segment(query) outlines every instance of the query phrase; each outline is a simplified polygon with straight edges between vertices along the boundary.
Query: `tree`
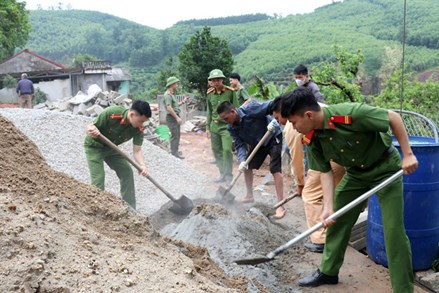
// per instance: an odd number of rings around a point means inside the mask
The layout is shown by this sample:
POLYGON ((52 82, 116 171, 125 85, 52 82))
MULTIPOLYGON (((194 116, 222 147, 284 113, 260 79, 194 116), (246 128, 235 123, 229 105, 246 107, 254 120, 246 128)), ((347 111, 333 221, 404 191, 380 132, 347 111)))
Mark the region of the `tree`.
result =
POLYGON ((28 16, 28 12, 25 8, 26 2, 18 2, 15 0, 1 0, 0 5, 0 61, 14 54, 15 49, 23 47, 27 43, 31 28, 30 22, 28 16))
POLYGON ((166 84, 167 79, 171 76, 176 76, 180 79, 177 72, 178 71, 176 63, 174 58, 173 57, 169 57, 166 61, 164 66, 156 76, 156 80, 159 87, 164 89, 166 84))
POLYGON ((273 99, 279 95, 279 91, 278 91, 274 82, 269 82, 271 83, 266 84, 263 79, 257 76, 255 78, 255 83, 248 88, 248 92, 249 94, 257 99, 264 100, 269 100, 273 99))
POLYGON ((313 79, 317 84, 321 86, 321 90, 328 103, 335 103, 346 102, 346 98, 351 102, 358 102, 362 100, 360 91, 361 79, 358 77, 360 65, 364 59, 363 53, 359 49, 355 55, 348 52, 340 46, 336 45, 333 47, 335 53, 337 62, 325 62, 314 67, 313 70, 313 79))
POLYGON ((424 82, 422 82, 413 79, 413 73, 408 73, 404 74, 404 90, 401 102, 401 69, 396 69, 387 81, 385 87, 380 94, 372 99, 375 105, 383 108, 394 109, 400 109, 402 104, 402 110, 406 110, 420 113, 436 122, 439 122, 438 114, 439 112, 439 82, 430 79, 424 82))
POLYGON ((89 54, 78 54, 73 56, 73 65, 76 67, 81 67, 83 62, 90 61, 96 61, 100 60, 96 57, 89 54))
POLYGON ((221 69, 226 77, 231 73, 233 66, 233 60, 231 51, 230 51, 227 40, 222 40, 217 37, 213 37, 209 27, 205 27, 200 31, 196 32, 191 38, 189 42, 184 45, 179 55, 179 64, 178 68, 182 83, 186 88, 198 90, 204 102, 206 97, 206 92, 208 88, 207 79, 210 71, 214 69, 221 69))

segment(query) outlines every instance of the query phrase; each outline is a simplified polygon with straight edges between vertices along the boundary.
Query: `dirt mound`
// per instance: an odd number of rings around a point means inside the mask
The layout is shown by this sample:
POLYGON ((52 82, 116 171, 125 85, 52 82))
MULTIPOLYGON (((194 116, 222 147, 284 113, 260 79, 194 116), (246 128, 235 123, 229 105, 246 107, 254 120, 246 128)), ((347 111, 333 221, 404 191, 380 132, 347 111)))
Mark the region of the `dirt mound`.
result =
POLYGON ((204 203, 196 206, 191 214, 180 223, 169 224, 162 229, 161 233, 175 239, 205 247, 213 261, 230 276, 245 276, 248 280, 246 291, 251 292, 301 292, 293 289, 295 280, 294 276, 298 276, 311 269, 311 265, 306 264, 308 260, 305 256, 305 250, 301 247, 294 247, 282 257, 271 263, 255 266, 240 266, 235 263, 236 260, 260 256, 276 248, 298 233, 294 229, 290 229, 271 220, 269 216, 273 213, 273 209, 269 206, 263 204, 255 205, 250 208, 236 202, 233 207, 225 208, 222 204, 204 203), (301 264, 295 267, 294 264, 301 264))
POLYGON ((77 181, 64 174, 52 170, 46 163, 35 145, 6 119, 0 115, 0 172, 0 220, 3 224, 0 229, 1 257, 0 274, 0 292, 20 291, 25 292, 214 292, 234 292, 233 288, 240 288, 243 279, 228 278, 219 268, 214 266, 206 251, 181 242, 177 245, 159 235, 152 227, 147 217, 140 216, 132 210, 118 197, 77 181), (196 264, 188 257, 184 253, 194 258, 196 264))

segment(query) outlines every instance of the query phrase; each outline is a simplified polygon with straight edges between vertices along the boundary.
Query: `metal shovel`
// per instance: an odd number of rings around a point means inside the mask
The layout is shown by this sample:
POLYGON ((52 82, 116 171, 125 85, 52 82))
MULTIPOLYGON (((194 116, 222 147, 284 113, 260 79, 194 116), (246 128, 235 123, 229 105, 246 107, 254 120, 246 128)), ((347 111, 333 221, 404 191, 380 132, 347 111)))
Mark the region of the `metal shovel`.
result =
MULTIPOLYGON (((274 260, 277 255, 283 252, 291 247, 296 243, 302 240, 311 234, 323 227, 323 223, 320 222, 281 246, 270 252, 266 256, 254 258, 244 259, 234 261, 239 265, 256 265, 262 263, 268 262, 274 260)), ((404 170, 400 170, 369 191, 365 193, 342 208, 327 218, 326 220, 333 220, 339 217, 347 212, 370 197, 378 191, 385 187, 401 176, 402 176, 404 170)))
MULTIPOLYGON (((145 177, 148 179, 168 197, 174 204, 168 210, 174 213, 181 215, 188 214, 193 210, 194 205, 191 199, 183 195, 177 199, 174 197, 167 191, 156 181, 149 175, 145 177)), ((122 151, 122 150, 107 138, 101 134, 97 137, 108 146, 117 152, 128 161, 139 171, 143 170, 142 169, 139 164, 122 151)))
MULTIPOLYGON (((219 187, 216 194, 221 198, 224 200, 229 203, 233 202, 235 197, 230 191, 240 176, 242 172, 238 172, 238 173, 233 179, 229 186, 226 189, 222 186, 219 187)), ((268 130, 267 131, 252 151, 248 157, 245 162, 247 166, 248 166, 250 162, 253 158, 262 145, 263 145, 270 135, 271 135, 272 131, 268 130)))

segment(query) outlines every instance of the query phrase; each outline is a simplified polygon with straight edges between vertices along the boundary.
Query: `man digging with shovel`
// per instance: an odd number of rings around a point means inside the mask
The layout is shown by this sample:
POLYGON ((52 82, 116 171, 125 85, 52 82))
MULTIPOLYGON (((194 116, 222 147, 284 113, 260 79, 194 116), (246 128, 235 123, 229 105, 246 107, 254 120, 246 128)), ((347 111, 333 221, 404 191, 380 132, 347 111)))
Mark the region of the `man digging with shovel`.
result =
MULTIPOLYGON (((306 135, 309 140, 308 155, 310 168, 320 171, 324 198, 324 206, 321 219, 327 230, 326 242, 320 267, 311 275, 299 280, 299 286, 314 287, 326 284, 338 284, 338 272, 342 266, 351 231, 362 209, 362 205, 357 205, 335 220, 324 220, 339 210, 379 184, 401 170, 406 174, 414 172, 418 166, 418 162, 411 149, 406 131, 401 117, 395 112, 358 103, 346 103, 320 107, 311 91, 303 87, 298 87, 286 95, 282 101, 281 110, 282 116, 288 119, 299 132, 306 135), (346 173, 334 192, 334 182, 330 164, 331 160, 346 167, 346 173), (389 127, 399 143, 402 154, 402 162, 398 152, 393 146, 391 137, 388 133, 389 127)), ((402 178, 400 177, 377 192, 382 214, 385 244, 391 283, 395 293, 412 293, 414 289, 412 263, 410 243, 405 231, 403 212, 403 187, 402 178)))
MULTIPOLYGON (((278 202, 283 200, 283 178, 281 170, 282 133, 279 125, 275 119, 270 115, 272 111, 271 106, 271 102, 262 103, 254 102, 236 109, 232 103, 225 101, 218 106, 217 111, 220 117, 228 124, 227 128, 230 133, 235 144, 236 152, 240 164, 239 172, 244 172, 247 194, 240 202, 247 203, 254 202, 253 191, 253 169, 259 169, 268 154, 270 157, 270 171, 273 175, 278 202), (245 162, 248 156, 262 138, 263 138, 267 131, 272 132, 251 160, 248 165, 245 162)), ((276 209, 275 219, 279 219, 284 217, 286 210, 281 206, 276 209)))
POLYGON ((91 184, 103 190, 105 189, 105 183, 104 160, 109 167, 115 171, 120 181, 120 189, 122 198, 133 208, 136 208, 135 188, 132 168, 126 159, 117 152, 98 139, 101 134, 117 146, 133 138, 133 155, 135 160, 141 167, 139 174, 146 177, 148 173, 142 154, 141 147, 144 138, 143 125, 151 116, 151 110, 149 104, 144 101, 136 100, 129 109, 119 106, 114 106, 108 107, 95 119, 93 123, 87 125, 86 130, 87 135, 84 142, 85 151, 91 178, 91 184))

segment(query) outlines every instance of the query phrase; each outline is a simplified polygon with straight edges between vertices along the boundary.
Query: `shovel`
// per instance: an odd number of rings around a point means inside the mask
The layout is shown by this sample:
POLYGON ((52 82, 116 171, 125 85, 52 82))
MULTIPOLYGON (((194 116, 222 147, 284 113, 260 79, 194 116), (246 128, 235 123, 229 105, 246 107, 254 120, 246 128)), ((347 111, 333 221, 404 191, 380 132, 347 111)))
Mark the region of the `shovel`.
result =
MULTIPOLYGON (((193 210, 194 205, 191 199, 183 195, 177 199, 174 197, 167 191, 156 181, 149 175, 145 176, 148 179, 168 197, 174 204, 168 209, 173 213, 181 215, 188 214, 193 210)), ((143 170, 142 169, 139 164, 127 155, 117 146, 107 138, 101 134, 97 137, 108 146, 120 154, 124 158, 128 161, 139 171, 143 170)))
MULTIPOLYGON (((281 246, 270 252, 266 256, 254 258, 237 260, 234 262, 240 265, 256 265, 262 263, 268 262, 274 260, 277 255, 283 252, 288 249, 296 243, 302 240, 311 234, 323 227, 323 223, 320 222, 281 246)), ((372 189, 351 202, 327 218, 325 220, 333 220, 341 216, 362 202, 370 197, 378 191, 385 187, 401 176, 402 176, 404 170, 400 170, 394 174, 372 189)))
MULTIPOLYGON (((233 202, 235 197, 230 191, 240 176, 242 172, 238 172, 238 173, 233 179, 229 186, 226 189, 222 186, 219 187, 217 191, 217 196, 218 196, 224 200, 229 203, 233 202)), ((268 130, 267 131, 252 151, 244 163, 248 166, 250 162, 253 158, 262 145, 263 145, 270 135, 271 135, 272 131, 268 130)))

